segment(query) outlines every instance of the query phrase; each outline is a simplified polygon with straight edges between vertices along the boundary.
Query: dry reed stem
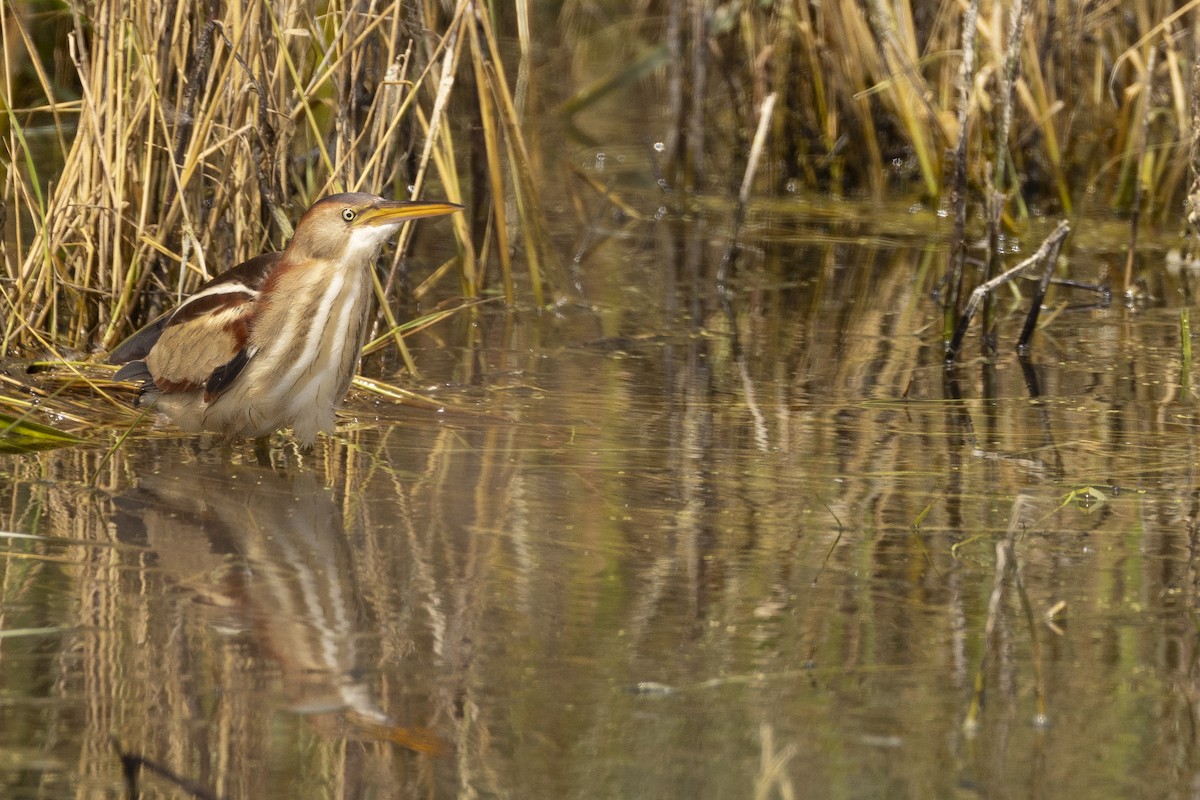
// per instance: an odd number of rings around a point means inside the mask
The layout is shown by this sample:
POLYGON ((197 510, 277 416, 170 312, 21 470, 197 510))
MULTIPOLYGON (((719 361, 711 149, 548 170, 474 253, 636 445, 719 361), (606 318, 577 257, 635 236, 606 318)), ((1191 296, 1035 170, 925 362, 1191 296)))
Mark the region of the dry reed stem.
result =
MULTIPOLYGON (((1009 11, 1002 78, 998 92, 999 116, 994 147, 994 155, 986 197, 987 252, 981 286, 988 284, 999 269, 1000 257, 1000 227, 1006 200, 1006 169, 1011 158, 1010 144, 1014 102, 1014 92, 1021 64, 1020 58, 1030 0, 1018 0, 1017 5, 1009 11)), ((982 321, 983 334, 982 341, 985 348, 989 346, 993 322, 993 298, 989 292, 984 298, 982 321)), ((968 320, 968 314, 964 313, 960 326, 964 320, 968 320)), ((956 331, 955 339, 960 338, 956 331)))
POLYGON ((956 324, 963 301, 963 273, 966 251, 965 236, 967 209, 967 156, 973 81, 975 70, 975 43, 980 0, 970 0, 963 14, 962 29, 962 57, 957 77, 957 91, 958 97, 957 120, 958 135, 953 161, 953 175, 949 195, 954 221, 950 245, 950 259, 944 283, 944 339, 948 341, 956 324))
POLYGON ((497 116, 492 98, 496 88, 492 85, 484 65, 485 59, 476 26, 469 26, 475 76, 486 159, 489 184, 491 196, 497 200, 491 207, 496 235, 496 243, 501 265, 502 282, 506 302, 511 305, 515 300, 511 271, 511 258, 506 197, 503 175, 503 165, 499 145, 500 132, 497 128, 497 116))
POLYGON ((1133 267, 1137 249, 1139 225, 1143 192, 1142 167, 1147 156, 1147 143, 1152 105, 1153 77, 1158 51, 1156 46, 1151 44, 1147 58, 1144 79, 1141 89, 1141 108, 1139 132, 1134 143, 1137 149, 1137 158, 1134 181, 1134 194, 1130 219, 1130 236, 1124 272, 1123 292, 1128 296, 1133 283, 1133 267))
MULTIPOLYGON (((540 196, 533 167, 534 163, 522 132, 522 124, 513 101, 513 96, 503 71, 498 42, 487 13, 481 13, 479 5, 475 5, 474 10, 483 42, 487 45, 488 58, 480 57, 500 117, 518 213, 526 245, 524 253, 527 261, 534 302, 540 307, 545 305, 545 271, 542 265, 542 253, 550 250, 547 240, 540 196)), ((505 200, 501 198, 492 198, 498 204, 505 200)))

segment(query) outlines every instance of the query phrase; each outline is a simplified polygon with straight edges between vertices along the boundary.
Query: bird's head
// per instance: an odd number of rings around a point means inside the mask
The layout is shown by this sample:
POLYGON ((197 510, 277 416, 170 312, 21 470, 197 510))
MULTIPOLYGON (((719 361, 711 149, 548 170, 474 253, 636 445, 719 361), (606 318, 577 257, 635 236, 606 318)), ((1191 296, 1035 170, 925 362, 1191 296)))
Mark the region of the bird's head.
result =
POLYGON ((344 193, 327 197, 312 205, 297 223, 294 235, 286 251, 296 260, 312 259, 341 262, 373 259, 381 245, 398 230, 404 222, 419 218, 446 215, 462 209, 460 205, 445 202, 405 201, 391 200, 365 193, 344 193))

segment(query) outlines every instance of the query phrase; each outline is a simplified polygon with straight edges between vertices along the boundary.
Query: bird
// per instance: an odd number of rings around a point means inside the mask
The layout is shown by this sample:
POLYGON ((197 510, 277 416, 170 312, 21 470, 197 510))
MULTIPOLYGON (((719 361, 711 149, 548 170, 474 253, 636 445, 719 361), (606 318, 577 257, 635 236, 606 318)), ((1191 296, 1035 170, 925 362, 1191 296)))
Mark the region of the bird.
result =
POLYGON ((262 441, 277 430, 292 427, 296 440, 306 449, 314 445, 318 433, 333 433, 336 410, 348 391, 368 332, 373 293, 372 270, 384 242, 409 220, 452 214, 463 207, 451 202, 391 200, 364 192, 334 194, 316 201, 301 217, 285 250, 258 255, 216 276, 177 306, 133 334, 110 352, 107 362, 120 366, 112 379, 141 383, 134 407, 152 406, 185 432, 216 432, 227 443, 242 436, 262 441))

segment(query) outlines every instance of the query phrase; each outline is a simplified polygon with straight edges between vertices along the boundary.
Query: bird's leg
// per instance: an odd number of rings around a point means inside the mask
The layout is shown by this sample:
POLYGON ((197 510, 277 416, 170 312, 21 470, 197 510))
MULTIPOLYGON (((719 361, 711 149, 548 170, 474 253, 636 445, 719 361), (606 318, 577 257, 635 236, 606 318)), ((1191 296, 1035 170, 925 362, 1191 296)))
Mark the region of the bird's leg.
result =
POLYGON ((270 434, 254 438, 254 452, 259 466, 269 468, 272 466, 270 455, 270 434))

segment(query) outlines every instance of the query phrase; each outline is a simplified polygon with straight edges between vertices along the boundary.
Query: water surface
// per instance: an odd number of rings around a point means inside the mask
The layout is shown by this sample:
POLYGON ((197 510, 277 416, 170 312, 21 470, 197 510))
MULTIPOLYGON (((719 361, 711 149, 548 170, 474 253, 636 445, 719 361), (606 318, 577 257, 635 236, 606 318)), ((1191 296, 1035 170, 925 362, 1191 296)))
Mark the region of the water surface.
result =
MULTIPOLYGON (((664 219, 606 233, 581 274, 584 295, 550 313, 483 308, 413 340, 420 380, 390 375, 432 402, 401 406, 354 393, 337 436, 302 454, 280 435, 264 468, 247 446, 224 450, 203 440, 142 427, 108 462, 102 457, 121 430, 96 433, 86 446, 0 459, 4 538, 0 550, 0 779, 6 797, 114 797, 124 789, 117 749, 142 756, 220 797, 813 797, 1058 796, 1064 786, 1085 797, 1189 796, 1196 781, 1197 416, 1193 391, 1180 391, 1178 307, 1185 281, 1163 276, 1140 308, 1070 309, 1060 293, 1027 365, 1010 353, 1021 321, 1017 301, 1001 302, 1000 355, 984 361, 972 340, 961 369, 943 373, 937 305, 929 298, 945 249, 889 230, 870 238, 834 226, 817 242, 816 223, 766 209, 751 216, 730 318, 709 287, 724 244, 722 217, 664 219), (997 546, 1008 542, 1015 571, 997 572, 997 546), (984 705, 967 723, 978 680, 984 705)), ((142 773, 147 796, 187 796, 160 775, 142 773)), ((1102 257, 1080 247, 1073 274, 1097 275, 1102 257)))

